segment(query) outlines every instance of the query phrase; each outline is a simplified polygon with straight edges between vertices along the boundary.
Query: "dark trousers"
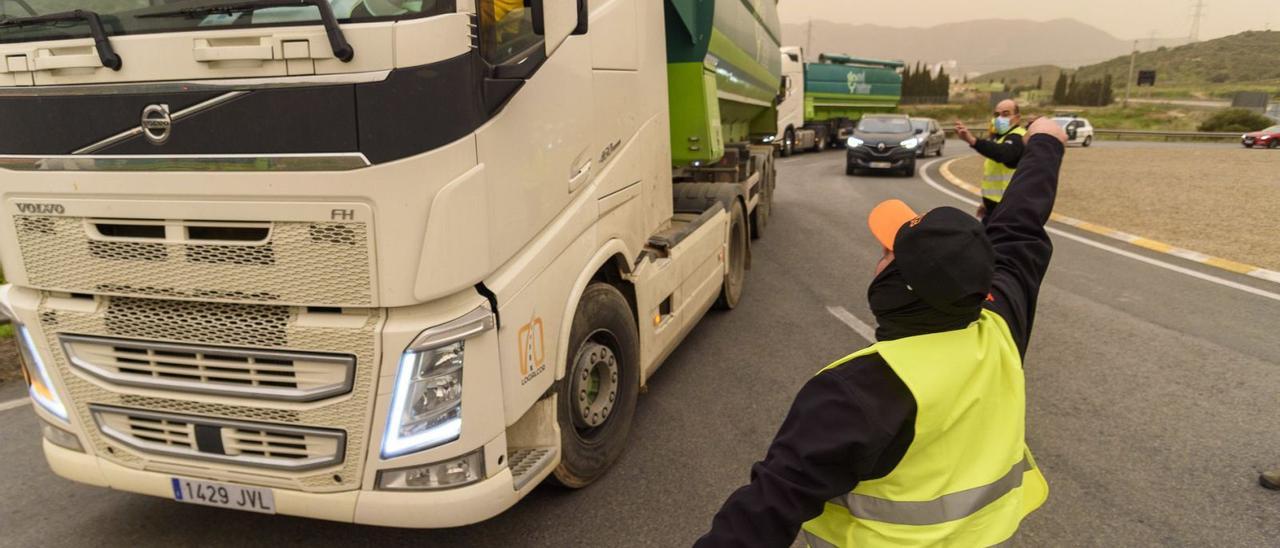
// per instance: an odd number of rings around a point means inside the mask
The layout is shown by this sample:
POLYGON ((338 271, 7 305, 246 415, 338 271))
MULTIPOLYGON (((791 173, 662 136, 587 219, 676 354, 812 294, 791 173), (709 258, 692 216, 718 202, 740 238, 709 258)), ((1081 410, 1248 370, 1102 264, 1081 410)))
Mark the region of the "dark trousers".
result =
POLYGON ((983 197, 983 204, 986 210, 986 214, 982 220, 982 224, 985 226, 993 214, 995 210, 999 205, 999 203, 983 197))

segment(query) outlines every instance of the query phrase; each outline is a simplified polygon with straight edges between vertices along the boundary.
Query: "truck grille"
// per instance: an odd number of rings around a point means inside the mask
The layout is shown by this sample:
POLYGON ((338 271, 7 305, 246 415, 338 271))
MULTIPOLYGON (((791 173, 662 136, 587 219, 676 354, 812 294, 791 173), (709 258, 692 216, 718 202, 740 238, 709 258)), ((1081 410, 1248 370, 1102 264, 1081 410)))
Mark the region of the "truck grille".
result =
POLYGON ((87 428, 88 444, 99 457, 136 469, 313 492, 338 492, 359 488, 372 420, 379 350, 376 334, 386 312, 378 308, 342 309, 342 313, 317 317, 297 307, 182 301, 119 297, 67 298, 44 293, 39 309, 41 333, 51 351, 51 366, 57 369, 75 405, 70 410, 81 424, 98 424, 89 405, 163 414, 167 416, 156 439, 137 438, 150 443, 178 444, 175 452, 162 452, 158 446, 127 443, 96 428, 87 428), (350 387, 345 393, 307 403, 256 398, 252 401, 205 393, 113 384, 72 363, 62 345, 64 337, 88 337, 95 342, 134 343, 145 346, 176 345, 191 353, 192 349, 241 350, 257 356, 276 352, 312 356, 354 356, 354 367, 350 387), (237 460, 212 459, 182 451, 184 424, 196 424, 196 420, 238 425, 245 432, 292 428, 342 432, 345 437, 339 458, 323 468, 276 467, 250 458, 255 450, 282 459, 290 447, 278 444, 272 452, 253 447, 255 441, 289 443, 278 438, 228 433, 225 449, 241 451, 237 460))
POLYGON ((164 343, 64 334, 60 338, 63 349, 72 366, 110 383, 186 392, 248 397, 285 401, 313 401, 350 392, 355 366, 354 356, 257 350, 164 343))
POLYGON ((13 219, 22 259, 31 285, 45 290, 187 300, 333 306, 373 306, 374 288, 368 226, 363 223, 282 222, 267 223, 228 223, 192 221, 151 221, 14 215, 13 219))
POLYGON ((306 470, 324 467, 341 462, 346 438, 341 431, 273 425, 197 417, 91 404, 89 408, 100 431, 109 438, 145 453, 221 462, 264 468, 291 470, 306 470))

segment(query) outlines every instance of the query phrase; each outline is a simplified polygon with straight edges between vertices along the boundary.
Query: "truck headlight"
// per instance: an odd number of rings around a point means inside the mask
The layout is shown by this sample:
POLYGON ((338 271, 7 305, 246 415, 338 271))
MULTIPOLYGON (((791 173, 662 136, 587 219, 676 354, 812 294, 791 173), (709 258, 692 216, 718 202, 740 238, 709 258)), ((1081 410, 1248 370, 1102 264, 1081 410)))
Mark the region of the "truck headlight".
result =
POLYGON ((42 359, 26 326, 18 323, 14 323, 18 337, 18 343, 23 370, 29 386, 30 397, 43 408, 65 422, 69 420, 67 411, 56 392, 50 379, 47 368, 42 359))
POLYGON ((382 458, 391 458, 433 447, 459 439, 462 429, 462 405, 465 340, 494 328, 494 316, 487 310, 479 308, 463 317, 441 326, 429 329, 420 334, 402 355, 396 377, 393 397, 384 434, 382 458))
POLYGON ((917 148, 920 142, 918 138, 913 137, 907 139, 900 142, 900 145, 908 149, 913 149, 917 148))
POLYGON ((847 141, 847 147, 851 149, 861 147, 864 143, 864 141, 856 137, 850 137, 847 141))

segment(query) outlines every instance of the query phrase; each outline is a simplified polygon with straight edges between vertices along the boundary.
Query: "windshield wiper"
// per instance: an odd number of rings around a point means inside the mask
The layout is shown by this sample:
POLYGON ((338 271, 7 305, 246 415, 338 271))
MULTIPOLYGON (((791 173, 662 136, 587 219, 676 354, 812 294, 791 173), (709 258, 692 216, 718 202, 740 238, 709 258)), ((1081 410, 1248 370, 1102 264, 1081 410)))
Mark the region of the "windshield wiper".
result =
POLYGON ((73 11, 19 18, 7 17, 0 18, 0 28, 21 27, 62 22, 83 21, 88 25, 101 61, 102 65, 115 71, 119 71, 122 66, 122 59, 114 51, 103 28, 99 14, 93 11, 85 10, 75 10, 73 11))
POLYGON ((354 56, 354 51, 347 41, 334 15, 328 0, 242 0, 229 2, 211 3, 179 8, 164 8, 157 11, 136 12, 134 16, 139 18, 158 17, 201 17, 213 14, 230 14, 256 11, 260 9, 280 7, 301 7, 312 6, 318 9, 332 49, 336 57, 344 62, 350 62, 354 56))

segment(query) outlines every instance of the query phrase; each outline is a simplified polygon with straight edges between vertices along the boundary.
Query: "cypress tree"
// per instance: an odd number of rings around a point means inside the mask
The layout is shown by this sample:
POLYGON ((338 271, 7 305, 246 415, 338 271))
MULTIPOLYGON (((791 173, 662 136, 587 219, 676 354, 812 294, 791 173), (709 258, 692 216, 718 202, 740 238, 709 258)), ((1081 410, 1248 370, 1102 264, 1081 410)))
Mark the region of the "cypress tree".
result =
POLYGON ((1034 89, 1041 90, 1043 89, 1043 77, 1044 76, 1040 75, 1037 77, 1036 88, 1034 89))
POLYGON ((1065 72, 1060 72, 1059 76, 1055 85, 1053 95, 1053 102, 1056 104, 1064 104, 1066 100, 1067 82, 1067 78, 1065 72))

